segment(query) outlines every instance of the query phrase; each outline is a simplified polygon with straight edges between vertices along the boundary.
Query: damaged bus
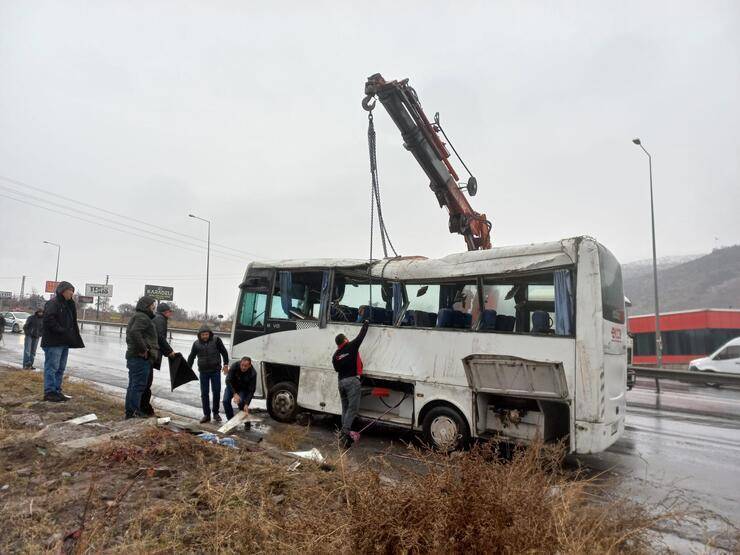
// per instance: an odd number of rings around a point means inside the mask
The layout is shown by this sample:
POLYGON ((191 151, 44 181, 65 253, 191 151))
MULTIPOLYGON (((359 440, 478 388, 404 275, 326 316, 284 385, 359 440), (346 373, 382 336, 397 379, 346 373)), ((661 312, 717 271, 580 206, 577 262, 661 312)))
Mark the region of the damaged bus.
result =
POLYGON ((280 421, 293 421, 299 410, 338 415, 341 411, 336 374, 331 365, 335 336, 341 332, 351 338, 358 334, 363 316, 372 322, 360 352, 364 362, 360 416, 420 431, 428 444, 443 450, 463 446, 472 438, 498 438, 519 442, 564 440, 572 453, 599 453, 615 442, 624 430, 627 359, 624 298, 620 265, 613 255, 591 237, 577 237, 554 242, 467 252, 436 259, 402 257, 371 261, 340 259, 291 260, 250 263, 241 285, 232 332, 232 357, 251 356, 259 375, 257 397, 264 397, 271 417, 280 421))

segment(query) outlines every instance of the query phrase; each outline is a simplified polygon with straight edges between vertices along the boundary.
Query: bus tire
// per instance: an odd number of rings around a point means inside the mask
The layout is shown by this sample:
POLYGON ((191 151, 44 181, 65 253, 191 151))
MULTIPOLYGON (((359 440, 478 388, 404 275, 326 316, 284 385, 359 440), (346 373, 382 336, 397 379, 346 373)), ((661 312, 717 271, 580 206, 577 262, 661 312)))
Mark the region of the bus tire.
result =
POLYGON ((298 412, 297 397, 297 387, 295 383, 291 382, 280 382, 272 387, 269 391, 267 401, 267 410, 270 416, 275 420, 279 422, 289 423, 295 421, 298 412))
POLYGON ((457 410, 447 406, 438 406, 431 409, 425 416, 422 425, 424 440, 429 446, 440 452, 449 452, 464 448, 470 444, 470 431, 464 417, 457 410))

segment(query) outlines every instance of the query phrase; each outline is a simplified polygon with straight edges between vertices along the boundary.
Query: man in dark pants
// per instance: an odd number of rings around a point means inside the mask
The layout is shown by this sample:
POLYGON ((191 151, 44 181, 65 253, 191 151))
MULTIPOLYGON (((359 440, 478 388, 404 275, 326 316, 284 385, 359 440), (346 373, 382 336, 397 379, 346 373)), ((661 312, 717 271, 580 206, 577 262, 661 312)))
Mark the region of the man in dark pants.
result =
POLYGON ((164 355, 171 359, 176 354, 167 340, 168 328, 168 319, 172 316, 172 311, 169 305, 165 303, 158 303, 156 311, 153 320, 154 325, 157 333, 158 343, 160 353, 158 358, 153 364, 149 374, 145 390, 142 395, 140 406, 143 413, 149 416, 157 416, 151 403, 151 398, 152 394, 151 389, 155 369, 160 370, 164 355))
POLYGON ((236 403, 240 411, 244 411, 248 413, 248 408, 254 395, 256 388, 256 371, 252 365, 251 358, 244 356, 240 361, 233 363, 229 369, 226 379, 226 386, 223 401, 223 405, 226 417, 229 420, 234 417, 234 412, 232 406, 232 400, 236 403))
POLYGON ((125 418, 149 417, 142 406, 142 399, 147 387, 153 364, 159 359, 159 346, 157 334, 153 321, 156 301, 153 297, 143 296, 137 303, 135 312, 127 324, 126 339, 127 344, 126 359, 129 377, 125 403, 125 418))
POLYGON ((33 365, 35 358, 37 347, 42 333, 43 319, 43 309, 39 308, 26 320, 23 328, 25 336, 24 342, 23 361, 23 369, 36 369, 33 365))
POLYGON ((211 402, 209 396, 209 387, 213 395, 213 405, 212 409, 214 421, 220 422, 219 409, 221 383, 220 370, 227 370, 229 358, 228 352, 220 338, 215 336, 210 328, 205 324, 199 328, 198 339, 194 342, 187 362, 191 367, 197 356, 203 415, 199 423, 208 423, 211 419, 211 402), (223 361, 223 367, 221 363, 221 357, 223 361))
POLYGON ((363 367, 359 352, 359 348, 367 333, 369 321, 365 320, 358 336, 350 342, 344 334, 337 335, 335 339, 337 349, 332 358, 333 367, 338 374, 338 385, 342 407, 342 426, 340 440, 345 447, 350 447, 354 441, 351 431, 352 425, 358 413, 361 397, 361 383, 360 378, 363 367))
POLYGON ((67 397, 62 392, 62 383, 70 348, 85 348, 78 327, 76 305, 72 299, 75 289, 71 283, 62 280, 57 287, 55 297, 45 303, 42 330, 42 337, 41 346, 45 353, 44 372, 44 400, 52 402, 66 401, 67 397))

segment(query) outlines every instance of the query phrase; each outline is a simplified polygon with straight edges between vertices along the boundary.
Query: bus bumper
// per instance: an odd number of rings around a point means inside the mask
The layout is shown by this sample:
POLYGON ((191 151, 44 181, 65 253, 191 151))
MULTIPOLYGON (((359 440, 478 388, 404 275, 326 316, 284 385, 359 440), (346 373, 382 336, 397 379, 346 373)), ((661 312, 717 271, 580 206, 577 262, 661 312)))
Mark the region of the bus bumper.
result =
POLYGON ((575 424, 576 442, 575 454, 585 454, 596 453, 604 451, 620 438, 624 431, 625 420, 623 415, 622 417, 609 423, 596 423, 576 420, 575 424))

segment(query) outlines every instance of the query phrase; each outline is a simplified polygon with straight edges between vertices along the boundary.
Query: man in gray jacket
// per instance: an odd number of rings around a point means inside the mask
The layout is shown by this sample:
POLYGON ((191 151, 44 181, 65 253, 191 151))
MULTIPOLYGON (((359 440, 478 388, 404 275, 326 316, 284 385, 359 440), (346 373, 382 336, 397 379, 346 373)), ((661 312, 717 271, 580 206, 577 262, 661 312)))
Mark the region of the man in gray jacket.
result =
POLYGON ((142 409, 141 403, 154 364, 159 358, 159 345, 157 333, 153 322, 156 300, 144 295, 137 303, 135 312, 128 323, 126 333, 127 350, 126 357, 129 379, 125 403, 125 418, 146 417, 149 415, 142 409))

